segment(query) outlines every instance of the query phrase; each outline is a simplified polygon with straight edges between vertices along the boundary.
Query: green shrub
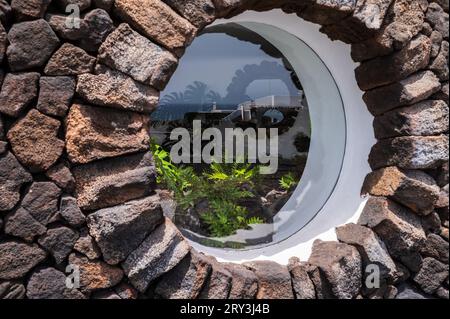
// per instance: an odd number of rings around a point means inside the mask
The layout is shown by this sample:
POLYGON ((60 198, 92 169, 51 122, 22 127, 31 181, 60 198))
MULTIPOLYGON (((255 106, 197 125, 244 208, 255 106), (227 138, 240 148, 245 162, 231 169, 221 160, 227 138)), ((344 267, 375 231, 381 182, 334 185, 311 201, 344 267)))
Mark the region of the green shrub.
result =
POLYGON ((210 234, 215 237, 225 237, 233 234, 239 229, 247 229, 249 225, 263 223, 263 219, 256 217, 248 218, 248 212, 246 208, 239 205, 239 201, 253 197, 253 193, 248 190, 253 188, 259 174, 259 167, 248 164, 233 163, 229 164, 213 163, 202 175, 197 175, 191 166, 174 165, 170 158, 170 154, 160 146, 152 142, 151 149, 153 154, 158 177, 157 182, 163 185, 172 192, 178 205, 185 210, 196 207, 200 202, 207 201, 208 209, 200 216, 202 220, 208 227, 210 234))
POLYGON ((298 183, 298 182, 294 175, 292 173, 288 173, 282 177, 281 178, 279 182, 281 188, 285 190, 286 191, 290 191, 299 184, 298 183))

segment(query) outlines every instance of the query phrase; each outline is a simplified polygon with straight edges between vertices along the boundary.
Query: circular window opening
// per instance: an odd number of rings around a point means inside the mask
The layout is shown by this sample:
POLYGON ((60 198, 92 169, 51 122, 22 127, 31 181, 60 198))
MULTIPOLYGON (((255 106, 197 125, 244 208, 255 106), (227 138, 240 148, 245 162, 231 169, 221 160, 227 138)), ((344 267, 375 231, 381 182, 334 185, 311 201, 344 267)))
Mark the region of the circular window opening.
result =
POLYGON ((165 215, 172 219, 186 237, 202 247, 248 250, 278 243, 298 232, 316 216, 332 193, 340 174, 345 148, 345 116, 341 97, 331 74, 317 55, 302 41, 289 33, 269 25, 251 22, 217 24, 208 28, 188 48, 168 86, 161 95, 160 106, 152 116, 153 151, 158 172, 159 191, 165 215))

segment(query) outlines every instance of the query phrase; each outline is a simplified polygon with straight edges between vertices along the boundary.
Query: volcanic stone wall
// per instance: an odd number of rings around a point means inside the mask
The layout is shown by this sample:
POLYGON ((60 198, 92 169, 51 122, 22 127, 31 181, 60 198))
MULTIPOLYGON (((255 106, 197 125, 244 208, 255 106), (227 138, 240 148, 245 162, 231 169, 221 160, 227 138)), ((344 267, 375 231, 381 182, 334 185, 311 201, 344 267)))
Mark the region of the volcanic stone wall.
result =
POLYGON ((163 0, 0 0, 0 298, 106 298, 110 299, 165 298, 448 298, 449 210, 448 187, 448 53, 449 49, 448 0, 163 0), (322 26, 321 30, 331 38, 351 44, 353 60, 361 62, 355 73, 369 111, 375 116, 374 127, 378 141, 368 159, 374 171, 367 178, 362 190, 371 197, 358 223, 337 227, 338 242, 316 242, 308 262, 293 257, 288 267, 268 261, 254 262, 241 265, 219 263, 213 258, 194 251, 171 222, 163 217, 158 196, 154 194, 155 172, 149 149, 149 115, 158 104, 159 92, 165 87, 186 47, 201 29, 217 18, 233 16, 250 9, 262 11, 279 8, 322 26), (65 283, 66 273, 78 268, 80 272, 80 288, 69 289, 65 283), (367 286, 374 264, 380 270, 381 284, 379 288, 367 286), (83 15, 68 20, 65 11, 67 4, 77 4, 83 15))

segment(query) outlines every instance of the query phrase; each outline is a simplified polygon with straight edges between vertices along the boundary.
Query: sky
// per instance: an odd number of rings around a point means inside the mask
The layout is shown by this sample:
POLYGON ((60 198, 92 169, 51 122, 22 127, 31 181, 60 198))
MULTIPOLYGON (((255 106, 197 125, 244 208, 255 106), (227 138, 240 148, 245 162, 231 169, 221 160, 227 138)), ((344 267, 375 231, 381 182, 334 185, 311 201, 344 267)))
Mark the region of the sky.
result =
MULTIPOLYGON (((222 97, 228 94, 226 90, 231 82, 237 71, 250 64, 259 64, 264 61, 275 62, 282 66, 282 59, 277 59, 270 56, 261 50, 258 45, 239 40, 226 34, 208 33, 197 37, 181 59, 177 70, 161 96, 175 92, 181 92, 185 90, 186 86, 195 81, 199 81, 207 84, 209 89, 218 92, 222 97)), ((253 99, 270 95, 289 95, 288 87, 280 80, 275 79, 273 80, 258 80, 251 83, 247 89, 247 94, 253 99)), ((290 73, 286 69, 285 73, 290 73)))

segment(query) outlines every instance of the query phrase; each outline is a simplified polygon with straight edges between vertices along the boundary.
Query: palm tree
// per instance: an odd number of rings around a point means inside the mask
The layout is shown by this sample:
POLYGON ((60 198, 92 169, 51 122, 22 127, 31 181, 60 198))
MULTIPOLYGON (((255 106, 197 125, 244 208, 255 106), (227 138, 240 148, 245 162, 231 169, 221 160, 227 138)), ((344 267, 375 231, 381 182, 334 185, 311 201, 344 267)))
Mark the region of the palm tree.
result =
POLYGON ((184 95, 186 99, 189 103, 197 106, 198 105, 203 110, 206 103, 207 103, 208 87, 205 83, 198 81, 194 81, 193 84, 188 85, 185 91, 184 95))
POLYGON ((185 104, 187 101, 183 92, 172 92, 172 93, 165 95, 160 101, 160 106, 170 105, 179 104, 185 104))

